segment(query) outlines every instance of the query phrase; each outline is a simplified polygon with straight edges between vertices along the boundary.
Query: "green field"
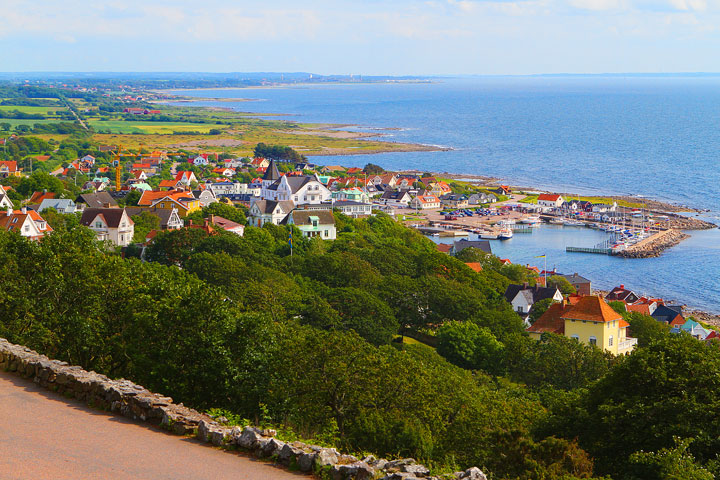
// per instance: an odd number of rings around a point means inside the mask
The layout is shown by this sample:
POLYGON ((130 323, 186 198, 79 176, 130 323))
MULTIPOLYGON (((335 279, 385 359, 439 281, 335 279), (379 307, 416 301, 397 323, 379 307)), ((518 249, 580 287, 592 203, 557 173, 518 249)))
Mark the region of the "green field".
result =
POLYGON ((115 121, 90 120, 88 123, 97 131, 107 132, 121 134, 130 134, 134 133, 147 134, 171 134, 176 131, 181 132, 195 132, 208 133, 211 129, 226 128, 228 125, 221 125, 197 123, 173 122, 128 122, 119 120, 115 121))
POLYGON ((14 119, 0 118, 0 123, 9 123, 13 129, 16 125, 28 125, 32 127, 35 124, 58 123, 62 121, 69 122, 71 120, 47 119, 14 119))
POLYGON ((31 114, 54 115, 56 111, 65 112, 67 108, 60 106, 47 107, 43 106, 24 106, 0 105, 0 111, 19 111, 25 113, 31 114))

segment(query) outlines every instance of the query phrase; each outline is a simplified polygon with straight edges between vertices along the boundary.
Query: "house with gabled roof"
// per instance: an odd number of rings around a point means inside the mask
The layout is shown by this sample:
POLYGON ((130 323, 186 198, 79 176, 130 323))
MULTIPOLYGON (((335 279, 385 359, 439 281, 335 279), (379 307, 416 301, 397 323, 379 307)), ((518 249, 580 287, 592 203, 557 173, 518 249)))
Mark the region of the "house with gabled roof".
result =
POLYGON ((383 204, 395 207, 403 208, 407 208, 413 198, 410 195, 407 191, 384 191, 378 200, 383 204))
POLYGON ((260 157, 256 157, 251 160, 250 165, 253 169, 263 168, 267 168, 270 164, 270 163, 271 162, 264 158, 260 157))
POLYGON ((18 170, 16 161, 0 161, 0 178, 6 178, 12 176, 21 176, 21 172, 18 170))
POLYGON ((658 305, 650 314, 655 320, 669 325, 672 327, 677 327, 682 325, 685 323, 685 319, 682 314, 682 306, 676 305, 666 305, 658 305))
POLYGON ((331 191, 324 185, 320 181, 317 175, 304 176, 289 176, 285 175, 276 180, 268 186, 263 178, 263 185, 260 196, 265 200, 280 201, 292 201, 295 205, 318 204, 329 201, 331 197, 331 191))
POLYGON ((195 176, 194 172, 190 171, 178 171, 175 177, 176 182, 179 182, 185 185, 189 185, 193 183, 197 183, 198 181, 197 177, 195 176))
POLYGON ((22 236, 34 240, 40 240, 43 236, 52 232, 53 230, 41 216, 38 212, 28 209, 24 207, 19 210, 14 210, 9 207, 0 211, 0 228, 7 231, 16 232, 22 236))
POLYGON ((577 273, 574 273, 570 275, 560 275, 561 277, 566 279, 576 290, 577 293, 581 295, 591 295, 592 291, 591 286, 591 281, 577 273))
POLYGON ((621 286, 613 288, 605 297, 606 302, 615 301, 621 301, 627 303, 634 303, 639 300, 639 296, 630 290, 626 289, 624 285, 619 285, 621 286))
POLYGON ((535 323, 526 329, 532 339, 541 340, 544 333, 552 333, 562 335, 590 345, 594 345, 606 351, 616 355, 630 353, 637 344, 637 339, 626 336, 629 324, 599 296, 580 296, 574 305, 570 305, 563 302, 552 304, 545 313, 538 318, 535 323))
POLYGON ((13 208, 13 204, 7 194, 7 191, 4 186, 0 185, 0 209, 2 209, 13 208))
POLYGON ((173 191, 144 191, 141 196, 138 202, 138 206, 149 206, 158 209, 177 209, 179 215, 183 218, 192 213, 201 209, 201 204, 199 200, 193 196, 192 192, 181 190, 173 191))
POLYGON ((324 240, 336 240, 336 233, 335 220, 331 210, 296 210, 292 211, 282 223, 289 225, 295 225, 302 233, 304 237, 311 238, 318 237, 324 240))
POLYGON ((512 284, 507 287, 504 296, 506 300, 512 305, 514 311, 525 320, 531 311, 534 304, 545 299, 551 299, 556 302, 560 302, 564 299, 561 293, 556 287, 529 286, 527 283, 522 285, 516 284, 512 284))
POLYGON ((44 198, 36 209, 38 213, 42 213, 45 210, 51 208, 62 214, 68 214, 75 213, 77 209, 76 205, 72 199, 66 199, 44 198))
POLYGON ((140 215, 146 212, 158 218, 159 224, 161 230, 173 230, 182 228, 184 225, 184 221, 179 215, 177 209, 157 209, 153 207, 126 207, 125 209, 127 213, 131 218, 137 215, 140 215))
POLYGON ((253 226, 260 227, 267 223, 279 225, 295 207, 294 202, 287 200, 280 201, 270 200, 253 199, 249 209, 248 223, 253 226))
POLYGON ((117 208, 118 204, 112 196, 107 192, 103 191, 101 192, 81 194, 74 200, 77 205, 82 204, 92 208, 117 208))
POLYGON ((409 204, 410 208, 425 210, 426 209, 438 209, 442 206, 440 200, 437 196, 430 194, 423 195, 418 195, 411 200, 409 204))
POLYGON ((563 196, 556 194, 540 194, 538 197, 537 204, 543 207, 558 208, 562 206, 564 202, 563 196))
POLYGON ((218 229, 233 233, 240 236, 244 236, 244 226, 240 224, 219 216, 214 215, 210 215, 209 220, 208 218, 209 223, 216 227, 218 229))
POLYGON ((126 246, 131 243, 134 235, 134 223, 125 209, 115 208, 86 208, 83 212, 80 223, 94 231, 98 240, 103 241, 109 241, 118 246, 126 246))

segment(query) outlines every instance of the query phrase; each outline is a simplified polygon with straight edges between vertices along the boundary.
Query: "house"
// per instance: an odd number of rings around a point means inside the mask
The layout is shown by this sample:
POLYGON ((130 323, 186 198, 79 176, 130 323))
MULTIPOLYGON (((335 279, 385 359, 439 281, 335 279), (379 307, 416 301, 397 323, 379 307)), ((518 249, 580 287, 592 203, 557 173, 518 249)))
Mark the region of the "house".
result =
POLYGON ((566 201, 562 204, 562 208, 568 210, 572 211, 585 212, 593 212, 593 204, 589 201, 584 201, 573 199, 572 200, 566 201))
POLYGON ((76 204, 70 199, 61 199, 47 198, 42 200, 42 201, 37 208, 37 212, 41 213, 45 210, 51 208, 55 209, 58 213, 65 214, 70 214, 76 212, 76 204))
POLYGON ((341 173, 346 172, 346 168, 338 165, 332 165, 330 166, 325 166, 321 167, 320 171, 323 173, 341 173))
POLYGON ((220 229, 242 236, 244 235, 244 226, 232 221, 219 216, 210 215, 209 219, 209 223, 220 229))
POLYGON ((507 287, 504 295, 506 300, 512 305, 513 309, 524 319, 528 316, 534 304, 540 300, 551 299, 556 302, 561 302, 563 297, 559 289, 551 287, 530 286, 527 284, 520 285, 512 284, 507 287))
POLYGON ((21 172, 18 170, 16 161, 0 161, 0 178, 6 178, 12 176, 21 176, 21 172))
POLYGON ((338 200, 333 202, 332 207, 339 210, 342 213, 353 218, 370 216, 372 213, 372 204, 348 200, 338 200))
POLYGON ((225 167, 224 167, 213 168, 212 173, 214 174, 227 177, 231 177, 235 175, 235 171, 233 168, 225 167))
POLYGON ((494 192, 501 195, 510 195, 512 192, 510 186, 501 185, 495 189, 494 192))
POLYGON ((0 211, 0 228, 12 232, 17 232, 22 236, 34 240, 39 240, 45 235, 51 233, 53 230, 41 216, 39 213, 25 208, 18 210, 13 210, 10 206, 4 210, 0 211))
POLYGON ((260 157, 256 157, 251 160, 250 165, 253 169, 263 168, 267 168, 270 164, 270 163, 271 162, 264 158, 260 157))
POLYGON ((213 203, 217 202, 217 198, 211 189, 198 189, 192 191, 194 197, 200 201, 201 208, 209 205, 213 203))
POLYGON ((445 206, 455 208, 462 208, 467 207, 468 203, 468 198, 466 195, 454 194, 450 193, 441 196, 440 198, 442 206, 445 206))
POLYGON ((389 205, 394 207, 403 208, 407 208, 412 200, 410 194, 406 191, 384 191, 379 199, 382 204, 389 205))
POLYGON ((102 192, 80 194, 75 200, 76 205, 82 204, 91 208, 117 208, 118 204, 108 192, 102 192))
POLYGON ((336 240, 336 233, 335 220, 331 210, 292 210, 283 223, 290 225, 295 225, 302 232, 303 236, 310 238, 317 237, 327 240, 336 240))
POLYGON ((472 194, 468 198, 468 205, 476 205, 493 203, 497 202, 498 198, 494 194, 488 193, 481 192, 472 194))
POLYGON ((7 190, 1 184, 0 186, 0 209, 2 209, 13 208, 13 204, 7 194, 7 190))
POLYGON ((682 307, 674 305, 658 305, 650 315, 659 322, 665 323, 673 327, 677 327, 684 324, 685 320, 682 314, 682 307))
POLYGON ((42 191, 37 191, 33 193, 28 201, 28 204, 39 204, 45 199, 51 199, 55 198, 55 192, 49 192, 46 190, 42 191))
POLYGON ((417 181, 417 178, 413 177, 398 177, 393 187, 402 190, 407 190, 412 189, 414 185, 417 181))
POLYGON ((197 156, 189 159, 188 162, 197 166, 204 166, 208 165, 209 161, 207 157, 207 155, 199 155, 197 156))
POLYGON ((192 171, 179 171, 175 177, 175 181, 187 185, 198 182, 197 178, 192 171))
POLYGON ((116 208, 86 208, 83 212, 80 223, 94 231, 98 240, 103 241, 109 241, 118 246, 126 246, 131 243, 134 235, 134 223, 128 214, 126 209, 116 208))
POLYGON ((411 200, 409 204, 410 208, 420 209, 424 210, 429 209, 439 209, 441 205, 440 200, 437 196, 433 195, 418 195, 411 200))
POLYGON ((463 239, 455 242, 450 250, 450 255, 456 255, 466 248, 475 248, 484 252, 488 254, 492 254, 490 243, 488 240, 478 240, 474 241, 463 239))
POLYGON ((451 254, 451 252, 453 245, 449 244, 443 244, 441 243, 436 245, 437 250, 443 253, 451 254))
POLYGON ((261 227, 266 223, 270 223, 278 225, 282 222, 295 207, 294 202, 286 200, 282 201, 266 200, 254 200, 251 204, 249 210, 249 225, 261 227))
POLYGON ((153 207, 157 209, 177 209, 179 215, 183 218, 192 213, 201 209, 201 202, 193 196, 191 192, 177 190, 175 191, 144 191, 141 196, 138 202, 138 206, 153 207))
POLYGON ((633 292, 629 290, 625 289, 624 285, 620 285, 619 287, 616 287, 612 290, 605 297, 606 302, 615 301, 621 301, 629 304, 637 302, 640 297, 633 292))
POLYGON ((166 189, 173 190, 182 187, 184 184, 181 182, 174 180, 161 180, 159 184, 159 188, 162 189, 166 189))
POLYGON ((704 340, 710 335, 711 331, 702 327, 699 323, 693 320, 689 319, 679 327, 679 330, 687 333, 699 340, 704 340))
POLYGON ((561 277, 566 279, 576 290, 579 295, 591 295, 591 281, 588 279, 577 274, 576 272, 571 275, 560 275, 561 277))
POLYGON ((81 166, 84 166, 88 168, 93 167, 96 161, 96 158, 89 154, 84 156, 78 160, 81 166))
POLYGON ((613 212, 616 210, 617 204, 610 205, 606 204, 595 204, 592 208, 592 212, 598 213, 602 213, 613 212))
POLYGON ((131 173, 134 179, 137 180, 143 181, 147 180, 148 176, 145 171, 141 170, 133 170, 131 173))
POLYGON ((332 198, 336 200, 346 200, 358 202, 369 202, 369 196, 362 189, 355 187, 352 188, 347 188, 336 191, 331 194, 332 198))
POLYGON ((564 200, 562 196, 557 194, 540 194, 538 197, 537 204, 544 207, 558 208, 563 205, 564 200))
POLYGON ((263 178, 263 184, 260 196, 265 200, 282 201, 292 200, 296 205, 314 204, 318 204, 329 201, 331 197, 331 191, 324 185, 320 181, 317 175, 305 176, 282 176, 268 185, 269 181, 265 177, 273 177, 276 175, 272 172, 270 167, 263 178))
POLYGON ((597 346, 602 349, 616 355, 630 353, 637 344, 637 339, 627 337, 627 327, 630 325, 599 296, 581 296, 575 305, 570 305, 563 303, 552 304, 545 313, 531 326, 526 329, 531 337, 537 340, 541 339, 543 333, 551 333, 560 334, 584 343, 597 346))
POLYGON ((146 211, 159 219, 159 225, 161 230, 174 230, 182 228, 184 226, 184 222, 178 213, 178 209, 158 209, 151 207, 126 207, 125 209, 127 213, 131 218, 137 215, 141 215, 146 211))

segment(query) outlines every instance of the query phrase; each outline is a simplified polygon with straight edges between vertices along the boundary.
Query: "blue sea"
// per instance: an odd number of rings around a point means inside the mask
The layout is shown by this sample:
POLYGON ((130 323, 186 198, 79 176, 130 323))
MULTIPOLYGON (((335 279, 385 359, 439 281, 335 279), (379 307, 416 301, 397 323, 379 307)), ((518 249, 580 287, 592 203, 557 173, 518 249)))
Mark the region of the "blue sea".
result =
MULTIPOLYGON (((503 179, 511 183, 570 193, 637 195, 708 210, 702 217, 720 224, 720 77, 539 77, 442 78, 430 83, 340 84, 225 90, 201 90, 176 92, 186 96, 254 99, 249 102, 192 102, 196 105, 228 107, 247 112, 289 114, 288 120, 309 123, 353 124, 352 129, 387 134, 386 140, 444 146, 450 151, 314 157, 315 163, 361 166, 371 162, 390 170, 413 169, 483 175, 503 179)), ((592 246, 600 233, 582 229, 545 227, 532 235, 516 236, 508 242, 493 242, 496 253, 518 263, 538 263, 534 256, 547 253, 549 267, 556 266, 560 271, 586 275, 598 288, 608 288, 621 283, 639 292, 673 299, 693 307, 720 313, 720 230, 689 232, 693 237, 654 259, 627 259, 565 252, 565 245, 592 246)))

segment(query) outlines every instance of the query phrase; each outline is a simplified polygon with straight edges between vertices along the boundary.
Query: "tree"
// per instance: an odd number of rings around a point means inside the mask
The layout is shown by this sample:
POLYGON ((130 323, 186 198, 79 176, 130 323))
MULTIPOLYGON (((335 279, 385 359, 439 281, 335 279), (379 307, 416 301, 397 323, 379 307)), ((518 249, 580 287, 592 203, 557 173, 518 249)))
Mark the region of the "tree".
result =
POLYGON ((133 215, 131 218, 134 223, 134 230, 133 243, 144 243, 147 236, 150 231, 160 229, 160 218, 148 211, 144 211, 137 215, 133 215))
POLYGON ((192 213, 192 214, 187 217, 197 223, 202 223, 204 219, 208 218, 212 215, 221 217, 234 222, 244 225, 247 223, 247 219, 244 210, 241 208, 219 202, 215 202, 210 204, 198 211, 192 213))
POLYGON ((0 130, 5 131, 9 131, 12 125, 10 123, 6 122, 1 122, 0 125, 0 130))
POLYGON ((126 195, 125 200, 125 205, 128 206, 137 206, 140 199, 142 195, 140 191, 136 189, 132 190, 126 195))
POLYGON ((554 275, 547 279, 547 286, 552 288, 553 287, 557 288, 564 295, 568 295, 576 293, 576 289, 570 283, 566 278, 558 275, 554 275))
POLYGON ((687 451, 693 439, 682 439, 675 437, 675 448, 663 448, 656 452, 634 452, 629 459, 630 467, 629 476, 630 480, 714 480, 715 476, 709 471, 696 463, 694 456, 687 451))
POLYGON ((378 175, 384 173, 385 171, 383 168, 377 165, 371 163, 367 163, 363 169, 363 173, 370 175, 378 175))
POLYGON ((438 331, 438 340, 437 351, 450 362, 463 368, 474 369, 481 369, 491 373, 498 374, 502 372, 502 361, 504 354, 504 346, 497 339, 488 328, 480 327, 471 322, 459 322, 455 321, 446 323, 438 331))
POLYGON ((528 317, 528 320, 531 325, 535 323, 535 321, 543 315, 554 301, 551 297, 546 299, 543 299, 533 304, 528 317))

